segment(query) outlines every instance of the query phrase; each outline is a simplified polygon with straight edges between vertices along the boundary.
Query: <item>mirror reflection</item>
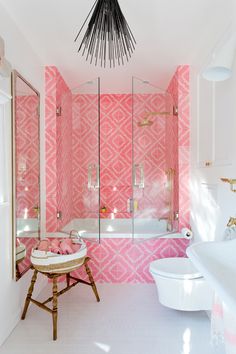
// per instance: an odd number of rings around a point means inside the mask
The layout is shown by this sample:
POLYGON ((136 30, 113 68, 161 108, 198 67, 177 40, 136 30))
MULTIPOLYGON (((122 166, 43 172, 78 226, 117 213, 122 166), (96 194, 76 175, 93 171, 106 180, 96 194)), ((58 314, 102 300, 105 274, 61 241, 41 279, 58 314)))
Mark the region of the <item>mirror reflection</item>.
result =
POLYGON ((32 247, 36 244, 39 238, 40 212, 40 177, 39 144, 39 107, 40 97, 38 92, 18 73, 14 71, 12 77, 13 99, 13 194, 13 242, 14 276, 16 280, 22 277, 30 267, 30 255, 32 247))

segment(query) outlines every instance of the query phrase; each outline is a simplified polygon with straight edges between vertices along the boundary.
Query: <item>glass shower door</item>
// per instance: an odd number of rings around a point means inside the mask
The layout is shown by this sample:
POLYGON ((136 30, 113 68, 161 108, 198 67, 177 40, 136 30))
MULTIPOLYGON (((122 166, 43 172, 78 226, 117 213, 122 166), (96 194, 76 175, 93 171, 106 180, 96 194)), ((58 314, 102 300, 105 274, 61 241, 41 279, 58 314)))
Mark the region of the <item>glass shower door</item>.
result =
MULTIPOLYGON (((96 78, 77 87, 64 96, 62 100, 61 113, 59 117, 61 138, 59 142, 59 148, 62 152, 59 156, 57 169, 60 171, 59 176, 71 175, 70 182, 70 186, 66 185, 66 178, 59 178, 58 183, 59 189, 64 198, 58 197, 58 210, 66 210, 68 214, 67 223, 63 222, 63 217, 60 221, 60 215, 58 215, 60 223, 59 230, 63 232, 69 233, 73 230, 82 237, 93 242, 99 242, 100 238, 100 217, 99 213, 100 197, 100 79, 96 78), (63 151, 72 151, 64 157, 63 151), (71 123, 68 117, 72 116, 71 123), (65 209, 65 200, 67 201, 65 209), (64 193, 63 191, 69 191, 64 193)), ((63 211, 62 215, 66 214, 63 211)))
POLYGON ((158 237, 162 235, 174 232, 177 228, 177 221, 175 220, 178 208, 177 175, 178 166, 177 147, 177 118, 173 113, 173 104, 172 97, 166 92, 152 85, 148 82, 133 77, 132 88, 133 86, 133 204, 133 239, 148 239, 158 237))
POLYGON ((96 78, 81 85, 77 89, 72 91, 72 121, 73 125, 72 129, 73 133, 73 157, 74 161, 73 168, 73 194, 74 224, 75 230, 79 231, 81 236, 92 241, 100 241, 100 213, 99 209, 100 203, 100 79, 96 78))

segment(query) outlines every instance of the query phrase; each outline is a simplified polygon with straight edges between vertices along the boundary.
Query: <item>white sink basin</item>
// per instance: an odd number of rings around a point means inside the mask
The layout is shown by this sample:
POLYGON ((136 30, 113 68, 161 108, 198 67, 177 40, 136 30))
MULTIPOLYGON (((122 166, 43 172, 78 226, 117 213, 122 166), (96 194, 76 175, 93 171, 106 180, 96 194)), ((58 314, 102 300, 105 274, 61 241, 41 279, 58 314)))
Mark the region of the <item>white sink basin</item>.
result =
POLYGON ((236 315, 236 238, 235 240, 216 242, 203 242, 192 245, 187 248, 187 254, 197 268, 202 274, 224 302, 228 305, 231 311, 236 315))

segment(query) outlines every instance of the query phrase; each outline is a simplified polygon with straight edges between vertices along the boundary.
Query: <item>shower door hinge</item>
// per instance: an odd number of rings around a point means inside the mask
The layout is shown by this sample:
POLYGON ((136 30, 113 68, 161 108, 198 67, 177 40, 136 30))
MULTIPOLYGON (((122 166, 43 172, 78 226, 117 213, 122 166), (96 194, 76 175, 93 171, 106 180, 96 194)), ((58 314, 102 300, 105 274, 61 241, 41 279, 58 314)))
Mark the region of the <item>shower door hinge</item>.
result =
POLYGON ((60 220, 62 219, 62 211, 59 211, 58 209, 57 214, 57 219, 60 220))
POLYGON ((174 220, 177 221, 179 220, 179 211, 175 211, 174 214, 174 220))
POLYGON ((178 106, 175 106, 174 104, 173 109, 173 114, 174 116, 178 116, 178 106))
POLYGON ((61 117, 62 113, 62 109, 61 106, 58 106, 56 109, 56 115, 57 117, 61 117))

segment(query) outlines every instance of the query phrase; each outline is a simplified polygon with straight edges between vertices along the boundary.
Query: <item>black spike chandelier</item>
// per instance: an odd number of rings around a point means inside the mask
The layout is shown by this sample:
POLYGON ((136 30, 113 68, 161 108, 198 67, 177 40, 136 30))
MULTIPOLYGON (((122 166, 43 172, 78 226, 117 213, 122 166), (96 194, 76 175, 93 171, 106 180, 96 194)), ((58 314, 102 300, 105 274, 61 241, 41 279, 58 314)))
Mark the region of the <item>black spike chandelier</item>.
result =
POLYGON ((125 60, 128 61, 135 48, 136 41, 122 12, 119 5, 118 0, 96 0, 94 4, 75 39, 76 42, 90 16, 91 15, 86 32, 85 33, 81 42, 78 52, 81 51, 83 56, 85 55, 86 59, 90 61, 90 65, 94 61, 95 65, 99 64, 104 68, 109 61, 110 67, 115 67, 116 64, 120 65, 124 65, 125 60), (93 14, 91 16, 92 10, 93 14))

